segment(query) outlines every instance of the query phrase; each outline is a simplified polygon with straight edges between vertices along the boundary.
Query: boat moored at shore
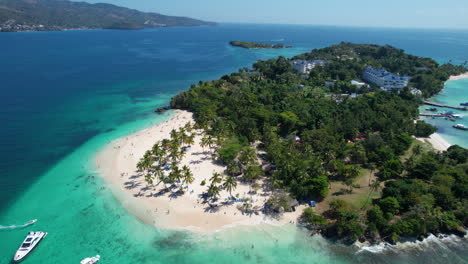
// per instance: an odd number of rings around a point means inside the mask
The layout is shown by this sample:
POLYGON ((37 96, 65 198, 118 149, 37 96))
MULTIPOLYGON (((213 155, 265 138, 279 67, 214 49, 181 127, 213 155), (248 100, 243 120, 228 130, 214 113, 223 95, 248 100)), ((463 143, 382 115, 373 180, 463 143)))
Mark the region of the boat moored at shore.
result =
POLYGON ((454 128, 462 130, 468 130, 468 127, 464 126, 466 125, 461 124, 457 124, 453 126, 454 128))

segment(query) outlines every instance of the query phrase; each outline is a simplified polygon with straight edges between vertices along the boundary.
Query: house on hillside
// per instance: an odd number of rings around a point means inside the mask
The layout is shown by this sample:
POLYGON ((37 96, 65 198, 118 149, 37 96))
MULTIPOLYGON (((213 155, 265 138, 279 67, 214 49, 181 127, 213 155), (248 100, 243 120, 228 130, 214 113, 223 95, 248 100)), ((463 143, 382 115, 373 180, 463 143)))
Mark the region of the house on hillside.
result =
POLYGON ((302 60, 296 59, 291 62, 292 67, 298 72, 302 74, 307 74, 313 69, 316 67, 322 67, 326 65, 327 61, 323 60, 302 60))
POLYGON ((355 80, 351 80, 351 85, 353 85, 359 88, 360 88, 364 86, 368 86, 366 83, 357 81, 355 80))
POLYGON ((371 66, 367 66, 364 71, 362 78, 366 82, 374 84, 378 86, 383 90, 387 91, 391 91, 393 89, 401 89, 407 86, 411 78, 412 77, 406 75, 402 76, 395 74, 389 72, 383 68, 379 69, 375 69, 371 66))

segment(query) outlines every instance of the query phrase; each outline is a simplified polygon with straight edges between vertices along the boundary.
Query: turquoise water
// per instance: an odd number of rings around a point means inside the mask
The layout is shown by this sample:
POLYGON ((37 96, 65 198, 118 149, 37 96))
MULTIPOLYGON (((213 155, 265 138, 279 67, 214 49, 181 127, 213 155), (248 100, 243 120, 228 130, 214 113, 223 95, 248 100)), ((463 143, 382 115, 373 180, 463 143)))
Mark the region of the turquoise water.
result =
MULTIPOLYGON (((343 41, 394 45, 421 56, 429 56, 441 61, 463 62, 467 58, 468 31, 427 31, 272 25, 240 25, 228 24, 217 27, 174 28, 133 31, 80 31, 0 34, 0 55, 1 97, 0 120, 3 125, 0 131, 0 226, 20 225, 32 219, 40 219, 33 227, 0 229, 0 264, 8 263, 27 232, 31 230, 49 231, 48 237, 23 263, 77 263, 86 256, 102 254, 102 263, 378 263, 464 263, 468 262, 466 241, 427 243, 408 249, 356 253, 355 249, 328 242, 319 236, 312 236, 306 231, 291 225, 282 227, 261 226, 249 228, 235 228, 216 233, 203 235, 155 229, 142 223, 124 210, 112 196, 95 171, 93 161, 95 154, 110 141, 169 118, 171 114, 156 115, 151 111, 166 104, 172 96, 200 80, 210 80, 249 65, 256 60, 279 56, 290 56, 343 41), (237 39, 275 43, 278 39, 294 49, 253 51, 230 47, 228 41, 237 39)), ((455 140, 464 141, 455 135, 455 140)))
MULTIPOLYGON (((467 131, 459 130, 452 127, 455 124, 462 124, 468 127, 468 111, 464 111, 445 108, 439 108, 438 112, 447 111, 453 111, 462 116, 462 118, 455 121, 447 120, 443 118, 422 118, 427 122, 437 127, 438 128, 437 132, 446 140, 451 144, 457 144, 465 148, 468 148, 468 135, 467 131)), ((461 106, 458 104, 468 102, 468 79, 460 79, 447 82, 444 88, 440 94, 430 99, 432 101, 442 104, 452 106, 461 106)), ((424 106, 420 107, 420 113, 428 113, 430 112, 425 110, 429 106, 424 106)))

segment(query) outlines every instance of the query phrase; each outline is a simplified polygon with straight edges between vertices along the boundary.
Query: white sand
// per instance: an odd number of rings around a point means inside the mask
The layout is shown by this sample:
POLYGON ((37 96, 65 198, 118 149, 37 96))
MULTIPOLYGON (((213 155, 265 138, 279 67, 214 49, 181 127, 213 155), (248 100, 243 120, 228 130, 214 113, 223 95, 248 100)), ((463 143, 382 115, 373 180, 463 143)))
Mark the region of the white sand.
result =
POLYGON ((464 79, 468 78, 468 72, 466 73, 454 76, 450 76, 449 81, 455 80, 464 79))
POLYGON ((431 144, 434 149, 438 151, 445 151, 452 145, 449 143, 438 134, 436 132, 429 137, 427 138, 416 138, 422 142, 424 142, 426 141, 431 144))
MULTIPOLYGON (((185 194, 176 198, 171 198, 169 193, 157 196, 158 192, 164 188, 163 183, 155 187, 147 186, 143 176, 136 171, 136 165, 139 160, 156 142, 169 137, 171 130, 181 128, 188 122, 194 123, 192 113, 185 111, 177 110, 174 117, 165 122, 138 132, 125 138, 121 138, 109 144, 96 156, 96 166, 116 197, 127 210, 146 223, 165 229, 186 230, 197 232, 209 232, 219 230, 223 228, 241 225, 251 225, 263 223, 277 224, 278 225, 296 221, 305 206, 300 206, 295 213, 286 213, 279 219, 274 219, 261 213, 249 215, 244 215, 236 208, 243 203, 237 202, 226 205, 221 205, 229 195, 225 190, 221 192, 217 210, 212 211, 208 204, 202 204, 202 199, 198 196, 207 190, 207 186, 199 185, 204 179, 208 182, 214 171, 223 174, 225 168, 210 157, 214 150, 207 148, 203 149, 199 144, 202 137, 201 132, 195 137, 195 143, 188 151, 181 161, 180 166, 186 165, 190 167, 194 176, 195 180, 189 187, 185 194)), ((266 189, 260 189, 257 194, 249 195, 250 186, 239 182, 233 195, 239 194, 239 197, 254 200, 253 207, 259 209, 263 208, 264 202, 269 198, 270 192, 266 189)), ((265 184, 265 178, 258 183, 265 184)))

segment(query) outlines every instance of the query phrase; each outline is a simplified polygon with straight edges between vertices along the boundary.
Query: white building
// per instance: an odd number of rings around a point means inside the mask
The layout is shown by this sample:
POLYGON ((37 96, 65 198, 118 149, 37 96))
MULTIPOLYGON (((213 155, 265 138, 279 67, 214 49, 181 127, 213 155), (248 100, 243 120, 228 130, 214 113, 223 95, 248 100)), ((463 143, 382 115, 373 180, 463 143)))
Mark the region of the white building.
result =
POLYGON ((409 81, 412 78, 408 76, 402 76, 391 73, 385 70, 384 68, 380 69, 375 69, 371 66, 367 66, 363 74, 363 80, 381 87, 382 90, 390 91, 392 89, 401 89, 407 86, 409 81))
POLYGON ((367 86, 367 84, 365 83, 354 80, 351 80, 351 84, 357 86, 359 88, 364 87, 362 86, 367 86))
POLYGON ((292 67, 298 72, 302 74, 306 74, 316 67, 320 67, 324 66, 327 62, 328 61, 322 60, 311 60, 313 61, 305 60, 293 60, 292 63, 292 67))
POLYGON ((412 87, 410 89, 411 94, 412 94, 416 96, 422 96, 422 91, 419 90, 419 89, 412 87))

